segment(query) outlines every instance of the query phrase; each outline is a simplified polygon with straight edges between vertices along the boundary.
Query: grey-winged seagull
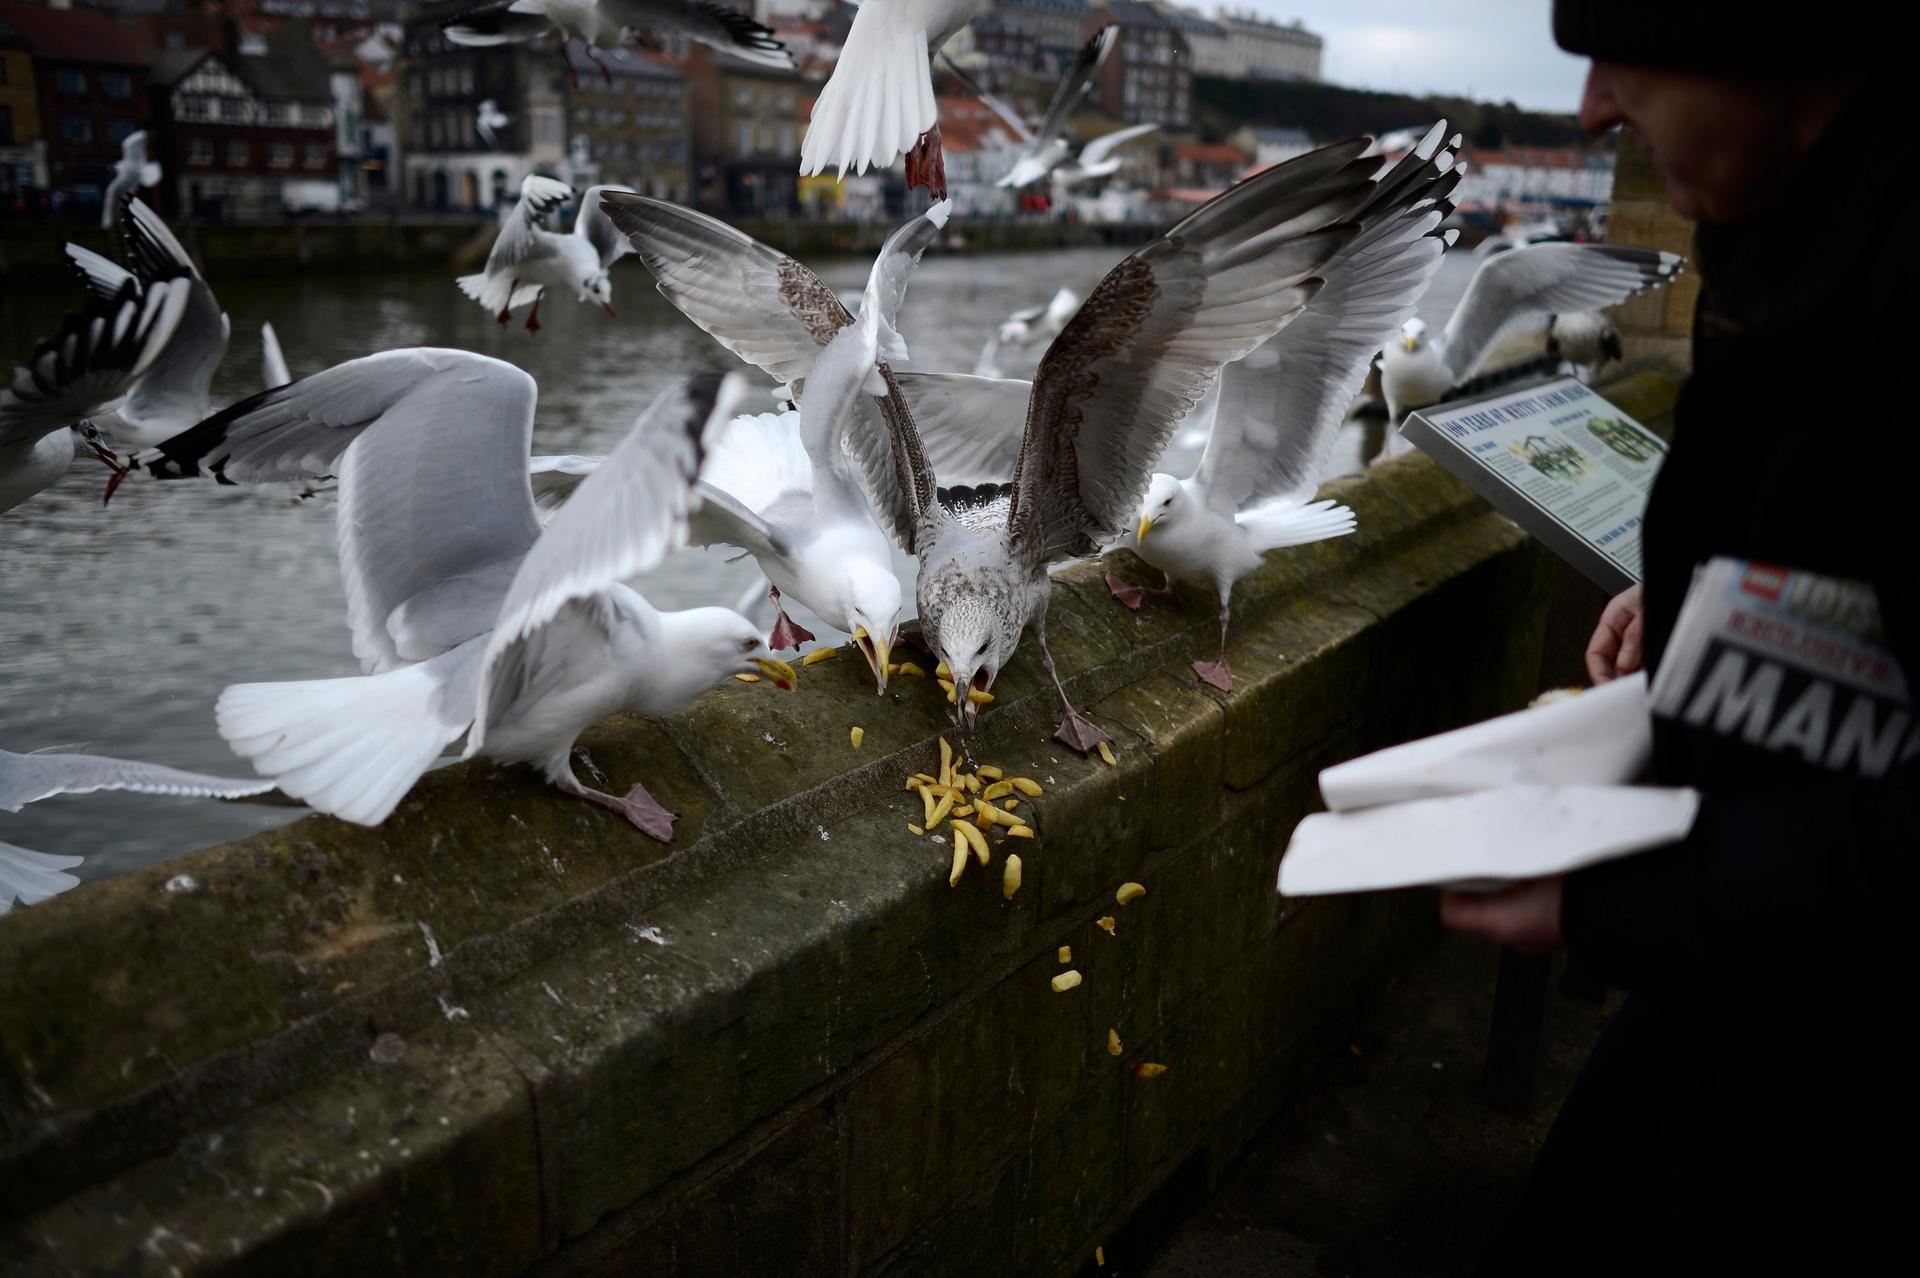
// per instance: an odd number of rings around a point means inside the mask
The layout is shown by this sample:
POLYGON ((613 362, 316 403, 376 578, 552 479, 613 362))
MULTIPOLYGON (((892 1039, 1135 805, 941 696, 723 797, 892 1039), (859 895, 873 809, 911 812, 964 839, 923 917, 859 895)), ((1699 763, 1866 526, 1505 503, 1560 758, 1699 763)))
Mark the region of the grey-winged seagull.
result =
MULTIPOLYGON (((764 67, 791 71, 792 59, 771 29, 723 0, 498 0, 465 11, 442 23, 447 39, 455 44, 479 47, 533 41, 555 28, 566 41, 581 40, 589 58, 599 63, 604 80, 611 84, 611 75, 595 51, 616 51, 639 38, 654 38, 656 33, 673 33, 764 67)), ((569 63, 569 78, 578 83, 569 63)))
POLYGON ((119 218, 124 203, 137 195, 140 189, 155 187, 163 177, 161 166, 149 158, 147 133, 142 129, 128 134, 121 142, 121 157, 115 162, 113 176, 110 180, 103 199, 101 219, 101 229, 112 230, 119 218))
POLYGON ((525 325, 528 332, 539 332, 539 306, 548 287, 573 292, 579 302, 593 301, 614 316, 610 272, 611 265, 629 249, 606 220, 601 208, 603 193, 631 190, 622 186, 593 186, 582 196, 573 231, 569 235, 547 231, 540 222, 574 197, 572 188, 557 180, 531 173, 522 183, 520 198, 502 225, 482 271, 457 278, 457 286, 505 327, 514 308, 532 303, 525 325))

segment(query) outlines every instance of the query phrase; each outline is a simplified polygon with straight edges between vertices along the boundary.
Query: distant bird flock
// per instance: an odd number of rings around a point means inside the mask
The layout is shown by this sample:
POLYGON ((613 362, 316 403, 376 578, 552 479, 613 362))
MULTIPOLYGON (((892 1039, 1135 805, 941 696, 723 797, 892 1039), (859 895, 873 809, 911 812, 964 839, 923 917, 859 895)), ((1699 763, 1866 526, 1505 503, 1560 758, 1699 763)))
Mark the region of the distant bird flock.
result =
MULTIPOLYGON (((0 754, 0 809, 59 794, 115 789, 239 800, 271 788, 346 821, 383 822, 427 769, 448 753, 530 766, 555 787, 667 843, 676 819, 641 786, 603 794, 575 776, 574 741, 608 714, 666 715, 730 678, 794 687, 797 650, 816 641, 785 612, 790 600, 850 636, 878 691, 919 666, 898 660, 905 643, 931 654, 962 744, 1029 635, 1059 700, 1058 742, 1112 759, 1109 733, 1071 702, 1046 632, 1052 568, 1121 544, 1165 576, 1157 588, 1108 576, 1116 607, 1136 608, 1188 581, 1218 600, 1219 646, 1192 663, 1196 680, 1229 693, 1232 588, 1272 551, 1351 533, 1353 512, 1316 496, 1343 420, 1377 356, 1392 415, 1438 400, 1527 315, 1592 311, 1672 278, 1673 255, 1615 246, 1524 245, 1486 258, 1445 332, 1430 336, 1412 315, 1448 248, 1459 142, 1440 121, 1391 165, 1359 139, 1323 147, 1240 182, 1111 268, 1083 300, 1064 287, 991 332, 980 373, 1000 348, 1043 348, 1032 380, 909 369, 899 321, 920 256, 944 239, 951 205, 938 200, 885 241, 854 311, 807 266, 712 217, 623 189, 528 176, 481 272, 459 278, 477 326, 525 312, 530 334, 549 289, 614 312, 611 268, 632 253, 671 303, 794 406, 771 413, 745 373, 687 375, 635 412, 630 432, 606 457, 533 455, 539 387, 510 362, 449 348, 382 350, 294 380, 270 327, 261 334, 269 387, 230 405, 209 398, 231 329, 201 270, 136 190, 158 180, 132 138, 109 206, 121 260, 71 245, 79 307, 17 365, 0 399, 0 512, 63 480, 78 457, 104 468, 106 495, 124 480, 296 485, 331 494, 357 677, 230 685, 209 706, 221 735, 257 778, 214 777, 80 753, 0 754), (725 605, 662 611, 626 583, 686 545, 734 546, 757 561, 775 608, 771 634, 725 605), (1184 433, 1206 439, 1191 475, 1163 472, 1162 455, 1184 433), (917 560, 916 630, 893 565, 896 546, 917 560), (545 225, 569 203, 577 209, 570 233, 545 225)), ((979 8, 972 0, 866 0, 805 138, 803 169, 856 171, 898 158, 938 188, 928 60, 979 8)), ((759 25, 707 0, 513 0, 464 14, 447 33, 471 44, 535 38, 551 27, 615 57, 633 32, 672 31, 760 60, 786 56, 759 25)), ((1110 31, 1091 40, 1006 178, 1009 185, 1098 168, 1107 153, 1070 153, 1059 130, 1112 43, 1110 31)), ((76 860, 0 844, 0 911, 71 887, 76 860)), ((1619 349, 1589 318, 1561 316, 1558 341, 1582 364, 1619 349)), ((506 119, 484 103, 476 128, 498 130, 506 119)))

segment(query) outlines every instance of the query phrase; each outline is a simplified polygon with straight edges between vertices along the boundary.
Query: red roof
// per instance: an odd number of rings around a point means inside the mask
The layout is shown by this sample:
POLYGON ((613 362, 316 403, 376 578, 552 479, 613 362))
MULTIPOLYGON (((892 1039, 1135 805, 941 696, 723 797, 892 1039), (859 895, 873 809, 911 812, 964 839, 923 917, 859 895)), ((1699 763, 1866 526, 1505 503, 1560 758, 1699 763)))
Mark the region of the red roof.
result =
POLYGON ((17 0, 0 0, 0 19, 28 42, 36 58, 53 61, 140 66, 150 65, 150 56, 105 14, 84 10, 58 10, 17 0))
POLYGON ((1187 161, 1203 164, 1215 164, 1243 166, 1252 158, 1234 146, 1224 144, 1186 143, 1177 145, 1173 148, 1173 157, 1176 162, 1187 161))

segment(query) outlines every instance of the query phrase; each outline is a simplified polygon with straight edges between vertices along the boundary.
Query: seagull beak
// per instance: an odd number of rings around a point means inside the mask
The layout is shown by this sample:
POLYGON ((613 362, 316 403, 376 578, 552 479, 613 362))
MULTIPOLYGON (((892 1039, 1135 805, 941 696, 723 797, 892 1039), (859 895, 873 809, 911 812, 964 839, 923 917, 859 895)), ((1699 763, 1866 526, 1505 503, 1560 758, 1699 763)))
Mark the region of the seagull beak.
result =
POLYGON ((776 658, 753 658, 752 662, 773 685, 782 691, 789 692, 793 691, 796 685, 796 675, 792 666, 776 658))
POLYGON ((1142 542, 1155 523, 1154 518, 1149 514, 1143 514, 1140 518, 1137 529, 1137 540, 1142 542))
POLYGON ((888 681, 888 670, 893 642, 892 637, 884 638, 873 635, 863 626, 856 626, 852 632, 852 639, 874 675, 877 683, 877 694, 884 694, 888 681))
POLYGON ((617 313, 611 302, 605 302, 601 304, 608 315, 617 318, 617 313))
POLYGON ((1416 349, 1417 343, 1415 338, 1411 335, 1403 336, 1403 344, 1406 350, 1411 353, 1416 349))

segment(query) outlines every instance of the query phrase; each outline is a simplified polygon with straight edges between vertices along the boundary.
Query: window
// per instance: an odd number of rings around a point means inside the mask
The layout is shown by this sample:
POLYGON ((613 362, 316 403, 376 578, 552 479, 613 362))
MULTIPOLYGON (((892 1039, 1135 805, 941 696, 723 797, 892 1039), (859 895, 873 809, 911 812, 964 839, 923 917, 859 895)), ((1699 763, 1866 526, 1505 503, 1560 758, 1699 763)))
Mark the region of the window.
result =
POLYGON ((99 79, 101 92, 110 101, 130 101, 134 93, 130 75, 123 72, 101 72, 99 79))
POLYGON ((328 149, 325 145, 309 143, 304 148, 304 166, 310 170, 324 170, 328 164, 328 149))
POLYGON ((134 121, 123 118, 113 118, 108 121, 107 133, 109 141, 117 145, 135 131, 134 121))
POLYGON ((735 155, 741 157, 752 155, 753 137, 753 127, 750 121, 738 121, 735 126, 735 155))
POLYGON ((81 144, 90 143, 94 138, 93 122, 90 116, 67 114, 61 117, 61 135, 64 142, 71 144, 81 144))
POLYGON ((274 168, 291 168, 294 160, 294 148, 291 141, 274 141, 271 145, 269 164, 274 168))
POLYGON ((84 70, 69 68, 63 68, 54 71, 54 83, 57 94, 70 97, 85 96, 87 92, 87 78, 84 70))
POLYGON ((211 166, 214 161, 214 145, 209 139, 196 137, 190 140, 188 148, 188 164, 195 166, 211 166))
POLYGON ((734 106, 739 109, 750 109, 752 101, 751 87, 745 85, 735 85, 733 97, 734 106))
POLYGON ((251 162, 250 144, 245 139, 233 139, 228 142, 226 163, 228 167, 245 169, 250 166, 251 162))

